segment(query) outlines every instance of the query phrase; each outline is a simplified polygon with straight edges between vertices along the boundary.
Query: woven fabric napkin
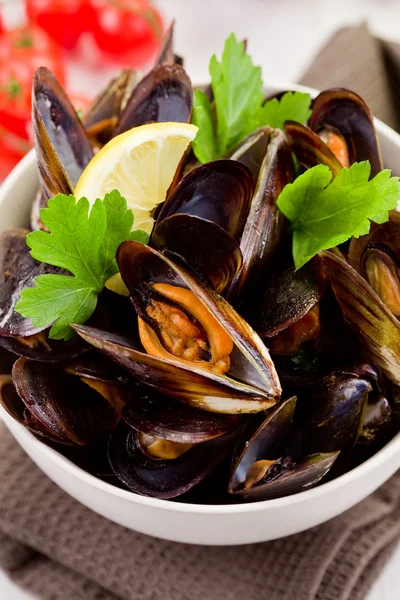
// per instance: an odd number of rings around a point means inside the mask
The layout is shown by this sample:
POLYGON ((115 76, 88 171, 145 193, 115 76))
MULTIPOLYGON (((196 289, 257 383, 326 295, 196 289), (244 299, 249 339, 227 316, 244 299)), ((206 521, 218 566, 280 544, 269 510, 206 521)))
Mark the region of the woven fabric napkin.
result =
MULTIPOLYGON (((248 546, 226 548, 191 546, 166 542, 132 532, 108 521, 82 506, 59 489, 35 466, 5 429, 0 427, 0 565, 14 581, 44 600, 355 600, 362 600, 400 539, 400 474, 396 475, 372 496, 334 520, 303 533, 273 542, 248 546)), ((342 86, 353 88, 366 98, 375 114, 396 128, 398 116, 392 101, 400 80, 400 52, 397 46, 378 40, 371 35, 365 25, 341 30, 328 42, 303 78, 302 83, 319 88, 342 86)))

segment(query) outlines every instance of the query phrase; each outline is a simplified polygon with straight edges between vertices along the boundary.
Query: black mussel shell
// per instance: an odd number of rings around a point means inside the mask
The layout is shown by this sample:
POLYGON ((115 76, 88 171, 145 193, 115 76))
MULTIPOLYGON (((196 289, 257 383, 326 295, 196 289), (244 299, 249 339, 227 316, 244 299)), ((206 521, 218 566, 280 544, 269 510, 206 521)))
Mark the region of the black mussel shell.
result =
POLYGON ((122 421, 111 435, 109 443, 109 461, 116 476, 129 489, 138 494, 164 499, 170 499, 181 495, 190 490, 215 468, 232 449, 237 433, 227 434, 196 445, 179 457, 172 460, 162 460, 152 459, 142 451, 138 439, 138 433, 122 421))
POLYGON ((236 240, 240 239, 249 211, 254 188, 254 179, 249 169, 244 165, 238 162, 225 159, 221 159, 203 165, 194 169, 182 179, 169 196, 161 209, 157 219, 157 224, 171 215, 183 213, 203 218, 216 224, 226 231, 236 240))
POLYGON ((372 115, 365 101, 354 92, 341 88, 335 88, 320 93, 312 103, 312 114, 309 121, 309 127, 317 133, 330 128, 342 135, 347 143, 350 164, 367 160, 371 162, 371 177, 377 175, 383 168, 381 155, 372 115))
POLYGON ((258 178, 261 166, 264 160, 271 137, 272 131, 270 127, 264 127, 253 132, 238 144, 227 154, 226 158, 240 162, 250 169, 255 180, 258 178))
POLYGON ((42 430, 49 431, 49 437, 56 440, 60 443, 84 446, 107 438, 110 432, 116 425, 119 419, 117 412, 103 396, 82 382, 79 378, 66 373, 61 368, 41 363, 24 358, 20 358, 15 363, 12 374, 14 384, 19 395, 35 422, 39 422, 42 430))
POLYGON ((174 53, 174 33, 175 21, 172 21, 168 28, 165 31, 159 53, 157 58, 156 63, 159 66, 166 64, 171 65, 176 63, 182 66, 183 64, 183 59, 179 56, 174 53))
MULTIPOLYGON (((235 305, 243 294, 253 296, 259 286, 259 281, 282 239, 286 228, 286 219, 277 207, 277 200, 283 188, 294 180, 294 172, 292 156, 284 136, 280 131, 276 130, 273 134, 265 157, 261 167, 249 213, 243 233, 240 246, 243 256, 243 267, 235 280, 229 293, 229 297, 235 305)), ((251 298, 252 310, 254 310, 254 304, 251 298)))
POLYGON ((15 229, 3 232, 0 237, 0 346, 18 355, 27 356, 36 360, 54 361, 78 355, 87 349, 87 345, 82 343, 76 336, 67 343, 51 340, 47 336, 46 328, 33 327, 31 320, 17 313, 14 308, 22 290, 28 287, 33 287, 35 278, 41 274, 56 273, 67 273, 63 270, 37 261, 32 258, 26 242, 26 236, 30 231, 22 229, 15 229))
POLYGON ((340 452, 333 452, 331 453, 320 453, 309 456, 297 463, 293 462, 292 457, 282 457, 273 463, 266 475, 265 480, 247 489, 241 489, 234 492, 235 496, 239 496, 251 501, 259 501, 292 495, 307 490, 316 485, 326 476, 339 456, 340 452))
POLYGON ((320 300, 324 291, 324 283, 318 258, 314 258, 300 269, 296 271, 294 265, 290 246, 286 245, 280 252, 267 272, 264 279, 259 282, 259 299, 251 314, 252 324, 261 337, 272 337, 296 322, 306 315, 320 300))
POLYGON ((164 252, 174 260, 180 260, 188 267, 194 270, 196 274, 218 293, 222 294, 232 281, 242 266, 242 255, 238 244, 229 233, 214 223, 201 218, 186 214, 175 214, 163 220, 156 226, 151 239, 151 246, 160 252, 164 252))
POLYGON ((32 115, 34 139, 43 194, 43 202, 59 193, 71 194, 75 186, 81 174, 93 156, 93 151, 83 126, 75 110, 62 87, 52 73, 46 67, 42 67, 37 70, 34 78, 32 100, 33 104, 32 115))
POLYGON ((90 109, 83 120, 83 124, 90 139, 94 141, 97 145, 103 145, 108 142, 111 138, 120 114, 125 107, 127 102, 138 79, 138 73, 130 69, 125 69, 105 87, 95 99, 90 109))
POLYGON ((233 415, 223 415, 197 409, 163 395, 150 391, 150 393, 144 394, 127 404, 123 411, 123 417, 130 427, 155 437, 169 440, 174 442, 195 444, 209 440, 239 428, 243 422, 239 416, 233 415))
POLYGON ((114 137, 134 127, 153 122, 190 122, 192 107, 192 89, 191 82, 183 67, 177 64, 165 64, 156 67, 140 81, 133 91, 119 119, 114 132, 114 137))
POLYGON ((308 169, 320 164, 325 165, 329 167, 334 177, 340 172, 342 166, 336 157, 330 149, 314 131, 297 122, 291 121, 285 121, 284 130, 292 150, 300 164, 307 169, 308 169))
POLYGON ((342 259, 330 252, 322 251, 319 255, 344 317, 356 335, 366 356, 381 369, 388 379, 396 385, 400 385, 400 323, 382 301, 376 293, 360 274, 342 259))
POLYGON ((16 355, 10 352, 0 346, 0 375, 6 374, 4 375, 6 375, 11 373, 12 367, 16 359, 16 355))
POLYGON ((299 389, 298 402, 292 435, 291 446, 295 456, 302 456, 318 452, 350 451, 353 446, 358 434, 364 408, 367 403, 369 394, 372 388, 368 380, 347 373, 335 372, 320 381, 299 389))
POLYGON ((257 461, 273 457, 284 441, 292 423, 293 418, 296 405, 296 397, 292 397, 265 414, 256 416, 251 419, 238 440, 234 453, 232 464, 232 473, 228 488, 230 493, 234 493, 243 486, 249 467, 257 461))

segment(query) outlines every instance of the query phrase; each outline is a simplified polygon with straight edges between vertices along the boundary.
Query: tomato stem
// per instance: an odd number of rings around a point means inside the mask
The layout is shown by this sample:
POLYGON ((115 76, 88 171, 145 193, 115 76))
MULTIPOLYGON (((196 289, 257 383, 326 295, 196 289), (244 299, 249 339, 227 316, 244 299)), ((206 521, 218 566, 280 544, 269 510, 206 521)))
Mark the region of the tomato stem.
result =
POLYGON ((17 48, 29 48, 33 47, 33 39, 31 34, 27 32, 25 32, 20 40, 16 41, 14 45, 17 48))

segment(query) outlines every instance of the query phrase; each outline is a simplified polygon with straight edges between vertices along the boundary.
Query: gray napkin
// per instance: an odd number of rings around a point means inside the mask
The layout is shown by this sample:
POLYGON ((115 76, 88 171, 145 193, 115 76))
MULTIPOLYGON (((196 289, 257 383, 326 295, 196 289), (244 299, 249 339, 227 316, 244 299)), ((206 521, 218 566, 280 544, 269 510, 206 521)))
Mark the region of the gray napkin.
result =
MULTIPOLYGON (((400 539, 400 474, 395 476, 372 496, 334 520, 303 533, 270 543, 226 548, 191 546, 166 542, 132 532, 108 521, 82 506, 59 489, 37 468, 3 427, 0 432, 0 565, 14 581, 45 600, 342 600, 362 600, 400 539)), ((394 127, 397 123, 397 106, 391 102, 400 80, 400 53, 397 46, 374 39, 365 25, 341 30, 330 39, 300 82, 319 88, 334 86, 350 87, 366 98, 375 114, 394 127)))

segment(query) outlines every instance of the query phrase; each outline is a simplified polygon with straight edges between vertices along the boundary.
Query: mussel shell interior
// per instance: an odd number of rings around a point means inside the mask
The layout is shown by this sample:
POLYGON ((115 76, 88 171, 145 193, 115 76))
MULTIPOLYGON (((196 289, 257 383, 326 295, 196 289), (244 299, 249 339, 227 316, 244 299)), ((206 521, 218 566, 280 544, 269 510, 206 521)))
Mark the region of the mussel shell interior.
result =
POLYGON ((363 277, 346 262, 332 253, 325 251, 319 254, 335 295, 345 318, 361 343, 367 357, 375 364, 380 367, 389 380, 396 385, 400 385, 400 371, 398 366, 400 361, 400 324, 363 277))
POLYGON ((285 121, 284 130, 290 144, 291 148, 300 164, 307 169, 308 169, 320 164, 328 166, 334 177, 341 171, 342 166, 336 157, 330 149, 314 131, 297 122, 291 121, 285 121))
POLYGON ((348 148, 350 163, 369 160, 371 165, 371 177, 377 175, 383 168, 381 155, 372 115, 365 101, 354 92, 346 89, 338 88, 322 92, 314 99, 312 106, 312 114, 309 121, 309 127, 317 133, 326 128, 332 128, 344 136, 348 148))
POLYGON ((93 151, 82 124, 79 119, 76 112, 64 90, 51 72, 46 67, 41 67, 36 72, 33 85, 33 118, 35 145, 37 152, 39 169, 47 198, 59 193, 71 193, 84 169, 93 157, 93 151))

